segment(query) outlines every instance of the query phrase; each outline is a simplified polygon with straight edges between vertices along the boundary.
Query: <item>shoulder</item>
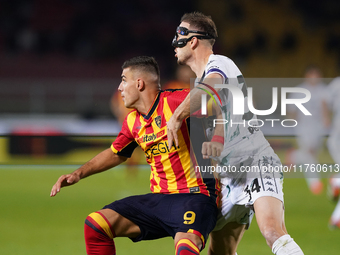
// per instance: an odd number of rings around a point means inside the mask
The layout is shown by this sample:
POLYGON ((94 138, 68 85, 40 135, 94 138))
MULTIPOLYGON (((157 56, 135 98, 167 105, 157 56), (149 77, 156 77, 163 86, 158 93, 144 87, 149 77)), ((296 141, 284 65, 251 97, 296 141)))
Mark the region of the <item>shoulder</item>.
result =
POLYGON ((224 65, 231 66, 236 66, 236 65, 233 60, 232 60, 228 57, 227 56, 219 55, 212 54, 209 58, 209 60, 207 64, 207 67, 210 68, 216 66, 214 67, 226 66, 224 65))
POLYGON ((161 94, 162 98, 166 98, 177 97, 186 96, 190 91, 191 90, 187 88, 185 89, 167 89, 161 92, 161 94))
POLYGON ((229 77, 236 77, 241 74, 240 70, 239 69, 233 61, 229 58, 225 56, 212 54, 209 58, 209 60, 205 69, 206 75, 208 75, 212 73, 217 73, 221 74, 226 80, 229 77))
POLYGON ((124 120, 122 127, 122 129, 124 129, 129 128, 127 129, 132 130, 132 128, 134 124, 135 121, 139 115, 138 111, 134 109, 135 110, 133 110, 127 114, 127 115, 124 120))

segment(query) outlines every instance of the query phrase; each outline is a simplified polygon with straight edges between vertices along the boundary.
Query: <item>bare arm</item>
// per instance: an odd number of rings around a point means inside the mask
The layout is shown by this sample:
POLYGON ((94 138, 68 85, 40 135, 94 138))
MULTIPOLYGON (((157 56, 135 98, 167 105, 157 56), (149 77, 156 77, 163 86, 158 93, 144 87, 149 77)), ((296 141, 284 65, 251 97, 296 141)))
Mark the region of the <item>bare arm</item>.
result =
POLYGON ((116 154, 109 148, 96 155, 93 159, 92 159, 83 165, 73 172, 69 174, 60 176, 57 181, 52 188, 50 195, 52 197, 56 195, 60 190, 63 187, 72 185, 76 183, 81 179, 85 178, 91 175, 102 172, 118 165, 124 162, 127 158, 116 154))
MULTIPOLYGON (((202 145, 202 155, 204 159, 206 159, 210 158, 210 156, 214 157, 218 157, 220 156, 222 151, 223 151, 224 143, 223 143, 216 141, 212 141, 208 142, 204 142, 202 145)), ((224 140, 224 128, 225 124, 216 124, 214 131, 214 136, 217 136, 224 140)), ((223 117, 222 112, 219 106, 214 104, 213 105, 213 112, 215 116, 216 114, 216 119, 222 119, 223 117)))
MULTIPOLYGON (((189 117, 191 113, 193 113, 200 109, 201 105, 201 98, 202 94, 207 94, 202 90, 197 88, 193 88, 190 92, 185 99, 177 108, 174 112, 172 116, 167 123, 167 129, 169 148, 171 148, 174 140, 177 147, 178 145, 178 138, 177 133, 181 126, 182 122, 185 118, 189 117)), ((203 82, 213 87, 217 84, 222 84, 222 76, 218 74, 214 73, 207 76, 207 77, 203 82)), ((202 84, 203 89, 210 90, 205 87, 202 84)))

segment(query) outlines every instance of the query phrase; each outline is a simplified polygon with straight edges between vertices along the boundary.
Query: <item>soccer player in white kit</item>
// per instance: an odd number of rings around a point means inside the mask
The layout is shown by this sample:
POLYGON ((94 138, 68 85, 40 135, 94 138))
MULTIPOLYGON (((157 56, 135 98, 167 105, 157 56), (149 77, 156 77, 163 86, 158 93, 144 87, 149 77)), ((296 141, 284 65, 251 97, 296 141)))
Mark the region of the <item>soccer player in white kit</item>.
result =
MULTIPOLYGON (((338 77, 331 81, 332 82, 328 85, 329 97, 329 104, 330 108, 333 113, 333 118, 332 125, 329 137, 327 141, 328 148, 331 155, 334 161, 337 165, 334 166, 337 171, 339 170, 340 160, 340 99, 339 101, 340 95, 340 77, 338 77)), ((340 201, 339 197, 340 189, 340 173, 339 173, 330 178, 330 187, 329 192, 333 199, 338 202, 332 214, 328 225, 332 228, 340 228, 340 201)))
MULTIPOLYGON (((238 244, 246 228, 250 223, 254 209, 256 213, 257 222, 261 231, 273 253, 279 255, 290 254, 303 255, 302 250, 288 234, 284 222, 284 212, 282 186, 282 176, 274 176, 261 170, 257 175, 243 177, 221 173, 222 193, 222 206, 220 218, 215 229, 211 234, 211 240, 208 254, 235 255, 238 244)), ((175 111, 173 117, 167 122, 168 130, 169 147, 173 141, 178 144, 177 132, 180 126, 180 121, 201 108, 201 96, 208 90, 212 92, 216 84, 232 84, 242 90, 245 97, 246 86, 241 73, 235 64, 229 58, 219 55, 214 55, 212 49, 217 33, 215 25, 210 16, 195 12, 183 15, 181 23, 177 29, 173 44, 179 64, 186 64, 195 72, 196 76, 201 78, 197 86, 175 111)), ((205 156, 218 156, 222 144, 223 151, 218 159, 220 166, 234 166, 239 169, 245 166, 275 166, 281 164, 279 159, 273 151, 261 132, 256 126, 256 117, 246 110, 244 115, 233 115, 233 97, 227 89, 220 89, 218 93, 223 119, 230 121, 225 125, 216 125, 216 131, 218 126, 222 126, 223 137, 214 135, 211 142, 204 143, 202 151, 205 156), (252 126, 243 125, 243 121, 247 122, 252 120, 252 126), (234 121, 234 125, 229 124, 234 121)))
MULTIPOLYGON (((329 125, 329 117, 327 103, 328 96, 325 84, 321 82, 321 70, 315 66, 310 66, 306 68, 305 75, 305 81, 297 87, 307 89, 311 94, 311 99, 303 105, 310 111, 311 115, 305 115, 297 108, 292 106, 288 108, 294 115, 293 119, 297 120, 298 124, 295 128, 296 137, 298 145, 298 149, 290 153, 289 157, 293 164, 317 164, 318 162, 317 158, 322 144, 326 129, 329 125)), ((311 192, 316 195, 322 193, 323 186, 318 173, 304 173, 308 186, 311 192)), ((298 98, 298 94, 292 94, 292 98, 298 98)))

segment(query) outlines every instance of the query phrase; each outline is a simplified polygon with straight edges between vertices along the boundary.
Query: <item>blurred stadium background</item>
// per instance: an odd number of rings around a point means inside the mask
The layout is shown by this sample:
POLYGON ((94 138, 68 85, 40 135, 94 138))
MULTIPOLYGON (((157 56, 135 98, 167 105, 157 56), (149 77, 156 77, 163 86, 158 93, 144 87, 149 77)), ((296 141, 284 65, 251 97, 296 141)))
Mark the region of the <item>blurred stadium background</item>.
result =
MULTIPOLYGON (((70 172, 103 149, 108 147, 120 129, 120 123, 111 111, 117 102, 112 97, 120 82, 121 66, 126 59, 139 55, 153 55, 161 67, 162 85, 175 79, 176 61, 171 43, 175 30, 183 13, 197 10, 212 16, 216 23, 219 34, 214 53, 226 55, 233 59, 247 78, 289 78, 290 86, 300 84, 305 67, 311 64, 319 65, 325 77, 332 78, 338 75, 340 60, 340 2, 336 0, 317 1, 313 0, 209 0, 177 0, 167 1, 135 0, 118 1, 68 0, 0 0, 0 233, 0 254, 84 254, 83 222, 87 214, 100 208, 111 201, 130 195, 148 192, 148 167, 144 165, 136 167, 126 165, 83 181, 74 187, 63 190, 56 198, 49 198, 50 188, 61 174, 70 172)), ((288 230, 307 254, 339 254, 340 231, 330 231, 326 225, 334 206, 326 197, 326 190, 319 196, 311 195, 303 178, 287 178, 285 182, 286 220, 288 230)), ((130 240, 117 239, 117 249, 120 254, 173 254, 174 250, 171 238, 162 240, 132 244, 130 240)), ((240 245, 238 254, 271 254, 254 221, 240 245)), ((292 133, 283 133, 280 127, 273 132, 265 132, 272 145, 285 164, 287 151, 296 146, 292 133)), ((268 86, 263 86, 255 95, 255 101, 264 102, 268 93, 268 86)), ((320 154, 320 163, 333 163, 325 146, 320 154)), ((142 156, 135 164, 144 163, 142 156)))

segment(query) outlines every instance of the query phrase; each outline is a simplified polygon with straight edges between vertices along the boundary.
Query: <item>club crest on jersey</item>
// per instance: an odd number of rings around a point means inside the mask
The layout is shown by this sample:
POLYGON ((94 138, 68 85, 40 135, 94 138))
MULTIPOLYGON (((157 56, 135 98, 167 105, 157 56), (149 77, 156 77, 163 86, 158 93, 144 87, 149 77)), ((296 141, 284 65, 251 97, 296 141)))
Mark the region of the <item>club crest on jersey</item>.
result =
POLYGON ((161 127, 161 116, 160 115, 158 116, 154 118, 156 119, 154 119, 156 124, 160 129, 161 127))

